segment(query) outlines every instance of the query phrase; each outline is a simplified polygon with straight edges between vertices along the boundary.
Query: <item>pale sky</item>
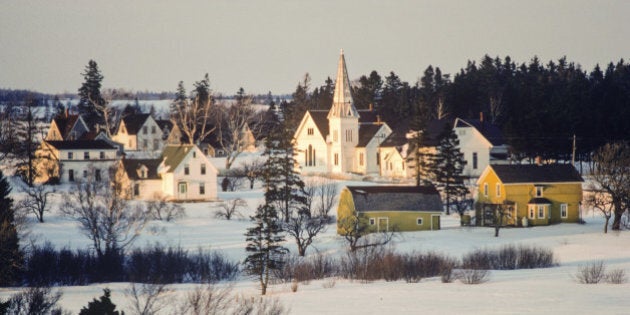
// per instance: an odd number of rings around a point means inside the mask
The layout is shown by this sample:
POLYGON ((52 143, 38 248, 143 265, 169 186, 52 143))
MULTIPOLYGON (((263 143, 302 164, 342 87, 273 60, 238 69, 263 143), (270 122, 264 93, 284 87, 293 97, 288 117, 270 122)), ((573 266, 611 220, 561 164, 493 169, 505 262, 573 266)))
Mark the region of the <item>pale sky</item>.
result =
POLYGON ((35 90, 49 93, 76 92, 83 80, 81 74, 90 59, 96 60, 104 77, 104 88, 127 88, 135 90, 173 91, 181 79, 189 90, 193 83, 209 73, 212 90, 233 95, 241 85, 249 93, 291 93, 307 71, 311 74, 313 86, 320 86, 328 75, 334 78, 340 48, 344 49, 349 75, 353 80, 376 69, 384 78, 391 70, 413 85, 428 65, 439 66, 443 72, 453 74, 466 65, 467 60, 479 60, 485 54, 503 57, 508 54, 516 62, 527 62, 535 55, 545 62, 565 56, 589 71, 595 65, 630 58, 630 1, 582 0, 527 0, 406 1, 368 0, 354 1, 332 0, 268 0, 264 1, 228 0, 184 1, 139 0, 131 1, 20 1, 0 0, 0 87, 35 90))

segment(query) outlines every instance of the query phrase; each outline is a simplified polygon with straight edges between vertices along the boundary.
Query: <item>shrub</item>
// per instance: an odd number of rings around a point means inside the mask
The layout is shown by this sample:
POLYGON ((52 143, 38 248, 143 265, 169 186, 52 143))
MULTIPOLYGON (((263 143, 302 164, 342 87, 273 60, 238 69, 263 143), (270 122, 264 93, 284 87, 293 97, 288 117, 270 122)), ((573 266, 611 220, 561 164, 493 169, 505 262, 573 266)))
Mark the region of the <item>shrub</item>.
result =
POLYGON ((622 284, 627 282, 627 278, 624 270, 622 269, 617 269, 610 271, 606 276, 606 280, 608 283, 615 284, 622 284))
POLYGON ((603 261, 597 261, 586 265, 582 265, 578 267, 578 271, 575 276, 577 281, 582 284, 595 284, 601 282, 605 277, 605 271, 606 267, 603 261))
POLYGON ((480 284, 489 281, 490 272, 488 270, 480 269, 461 269, 456 272, 456 276, 462 283, 467 284, 480 284))
POLYGON ((462 268, 467 269, 505 270, 544 268, 551 267, 555 265, 552 251, 544 248, 534 247, 507 245, 497 250, 481 249, 476 250, 465 255, 462 260, 462 268))

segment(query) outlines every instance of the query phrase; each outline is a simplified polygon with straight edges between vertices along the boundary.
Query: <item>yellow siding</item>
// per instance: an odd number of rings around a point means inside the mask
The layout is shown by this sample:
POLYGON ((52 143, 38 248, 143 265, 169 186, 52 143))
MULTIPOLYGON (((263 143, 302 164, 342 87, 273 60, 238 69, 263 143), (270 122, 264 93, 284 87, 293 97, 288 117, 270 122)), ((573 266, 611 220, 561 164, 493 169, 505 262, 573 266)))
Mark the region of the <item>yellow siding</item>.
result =
MULTIPOLYGON (((439 229, 440 225, 440 211, 431 212, 425 211, 421 212, 417 211, 372 211, 368 212, 362 212, 361 222, 370 225, 371 232, 385 231, 383 230, 400 232, 409 231, 417 231, 428 230, 439 229), (417 224, 417 218, 422 218, 422 225, 417 224), (369 221, 373 218, 373 222, 369 221)), ((354 213, 354 204, 350 190, 344 189, 340 195, 340 200, 337 212, 338 221, 337 230, 337 234, 344 235, 344 227, 342 223, 354 213)))
POLYGON ((547 211, 543 219, 539 219, 536 211, 534 220, 529 219, 528 210, 528 203, 531 199, 536 197, 536 189, 534 183, 512 184, 503 184, 491 168, 489 171, 482 175, 478 183, 479 194, 478 199, 478 203, 491 203, 498 204, 502 203, 505 199, 516 203, 517 217, 508 219, 507 225, 522 225, 522 217, 528 217, 528 221, 529 225, 545 225, 563 222, 577 222, 579 218, 579 203, 582 199, 582 187, 581 183, 553 183, 539 184, 543 186, 543 193, 542 198, 548 199, 551 203, 550 209, 551 213, 550 219, 547 211), (567 204, 567 218, 561 218, 560 214, 561 204, 567 204), (500 186, 501 195, 497 197, 495 187, 498 182, 500 186), (484 185, 488 184, 488 195, 484 195, 484 185))

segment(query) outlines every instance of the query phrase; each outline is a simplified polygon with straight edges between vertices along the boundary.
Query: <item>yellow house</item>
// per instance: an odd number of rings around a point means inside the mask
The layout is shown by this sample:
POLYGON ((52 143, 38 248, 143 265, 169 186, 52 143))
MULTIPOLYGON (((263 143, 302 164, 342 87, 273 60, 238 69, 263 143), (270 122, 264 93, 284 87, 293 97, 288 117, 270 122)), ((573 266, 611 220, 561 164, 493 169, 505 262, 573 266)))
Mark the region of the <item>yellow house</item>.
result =
POLYGON ((580 202, 582 201, 582 185, 583 179, 574 167, 568 164, 553 164, 547 165, 533 164, 531 165, 490 165, 486 167, 477 182, 479 192, 477 201, 476 216, 478 225, 492 225, 496 209, 504 209, 503 225, 523 226, 532 225, 546 225, 564 222, 578 222, 580 202))
POLYGON ((360 223, 366 231, 373 232, 402 231, 440 230, 440 217, 443 207, 439 194, 434 187, 422 186, 347 186, 342 190, 337 211, 338 221, 337 231, 339 235, 344 235, 349 226, 343 222, 350 222, 352 217, 359 218, 360 223))

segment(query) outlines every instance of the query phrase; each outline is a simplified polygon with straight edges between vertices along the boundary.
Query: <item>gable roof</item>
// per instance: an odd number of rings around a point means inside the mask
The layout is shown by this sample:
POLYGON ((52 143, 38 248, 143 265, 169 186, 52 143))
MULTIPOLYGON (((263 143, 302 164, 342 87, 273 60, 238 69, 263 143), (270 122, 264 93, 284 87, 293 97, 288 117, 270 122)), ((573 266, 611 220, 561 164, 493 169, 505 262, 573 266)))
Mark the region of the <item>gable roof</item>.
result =
POLYGON ((550 164, 542 165, 530 164, 524 165, 490 165, 499 178, 504 184, 517 183, 536 183, 559 182, 583 182, 582 178, 575 168, 569 164, 550 164))
POLYGON ((380 129, 383 125, 371 124, 360 124, 359 127, 359 138, 358 142, 357 147, 363 147, 367 146, 370 141, 380 129))
POLYGON ((319 130, 321 135, 325 138, 328 136, 329 132, 329 125, 327 116, 329 111, 325 110, 309 110, 308 112, 311 116, 316 125, 319 130))
POLYGON ((461 128, 470 127, 474 128, 482 134, 492 145, 497 146, 502 145, 505 143, 501 129, 497 126, 489 122, 483 120, 477 119, 467 119, 457 118, 455 122, 455 128, 461 128))
POLYGON ((380 145, 380 147, 401 147, 408 143, 408 140, 405 135, 398 132, 392 132, 380 145))
POLYGON ((71 114, 67 114, 67 113, 64 115, 59 115, 53 118, 54 123, 55 123, 63 139, 67 139, 68 136, 70 132, 79 119, 80 115, 71 114))
POLYGON ((127 133, 131 135, 136 135, 149 117, 150 117, 150 114, 133 114, 131 115, 125 116, 122 120, 124 123, 127 130, 127 133))
POLYGON ((442 202, 439 194, 435 188, 431 186, 346 186, 353 198, 355 209, 360 212, 375 211, 442 211, 442 202))
POLYGON ((170 120, 155 120, 158 125, 163 132, 166 129, 170 130, 169 131, 173 129, 173 122, 170 120))
POLYGON ((70 141, 44 141, 59 150, 85 149, 95 149, 112 150, 116 150, 117 148, 109 143, 103 140, 74 140, 70 141))
POLYGON ((136 180, 143 180, 160 179, 157 170, 161 162, 161 159, 123 159, 122 161, 124 169, 129 179, 136 180), (147 169, 147 178, 140 178, 138 174, 138 169, 144 165, 147 169))
POLYGON ((173 172, 177 167, 184 159, 191 150, 194 150, 195 145, 185 144, 179 145, 167 145, 164 149, 162 155, 162 161, 161 166, 164 167, 166 172, 173 172))

